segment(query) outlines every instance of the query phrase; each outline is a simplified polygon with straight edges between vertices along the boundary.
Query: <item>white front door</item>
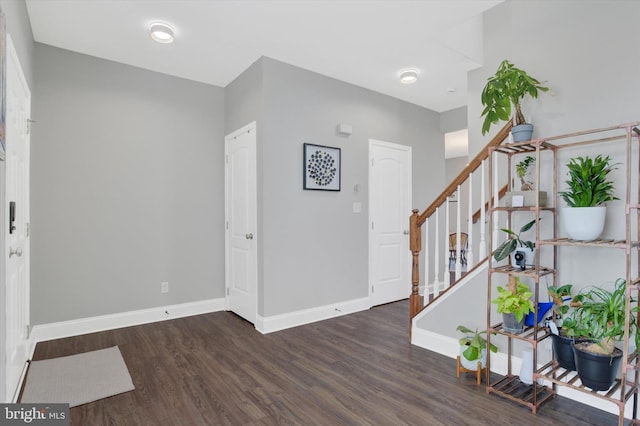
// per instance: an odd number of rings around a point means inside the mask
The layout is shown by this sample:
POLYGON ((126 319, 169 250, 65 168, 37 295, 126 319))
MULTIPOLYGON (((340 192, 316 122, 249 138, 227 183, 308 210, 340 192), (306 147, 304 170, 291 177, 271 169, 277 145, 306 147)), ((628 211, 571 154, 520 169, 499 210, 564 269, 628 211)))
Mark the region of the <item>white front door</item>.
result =
POLYGON ((254 324, 257 316, 257 206, 256 179, 256 126, 255 122, 225 137, 225 163, 226 231, 225 235, 226 251, 226 268, 225 275, 227 294, 227 308, 254 324))
POLYGON ((369 293, 372 306, 399 300, 409 297, 411 289, 410 275, 411 261, 409 249, 409 219, 411 212, 411 147, 373 140, 369 140, 370 159, 369 186, 370 221, 369 234, 369 266, 370 286, 369 293))
POLYGON ((30 212, 29 207, 29 165, 30 147, 29 124, 31 97, 18 58, 10 38, 7 37, 6 86, 6 188, 5 224, 6 246, 6 297, 4 309, 6 313, 6 381, 5 394, 7 399, 14 401, 22 373, 29 356, 28 336, 30 292, 29 265, 30 254, 29 233, 30 212))

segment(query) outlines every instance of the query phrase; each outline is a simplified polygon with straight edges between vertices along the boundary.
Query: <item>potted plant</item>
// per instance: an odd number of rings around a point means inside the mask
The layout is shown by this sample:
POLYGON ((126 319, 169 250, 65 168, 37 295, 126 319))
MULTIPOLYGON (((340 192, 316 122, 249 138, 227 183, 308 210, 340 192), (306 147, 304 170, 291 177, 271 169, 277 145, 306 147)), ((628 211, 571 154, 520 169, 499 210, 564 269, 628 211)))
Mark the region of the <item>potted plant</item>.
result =
POLYGON ((511 206, 515 206, 514 196, 521 196, 522 198, 521 206, 536 206, 536 197, 538 197, 540 207, 546 205, 547 194, 543 191, 535 191, 535 183, 528 179, 528 174, 532 166, 535 164, 536 158, 532 156, 528 155, 521 161, 515 164, 516 175, 520 181, 521 191, 510 191, 506 193, 507 200, 510 200, 511 206))
POLYGON ((571 158, 567 164, 569 177, 565 182, 569 186, 567 190, 558 193, 566 203, 568 207, 562 209, 562 218, 567 234, 571 239, 589 241, 598 238, 604 229, 606 210, 606 202, 619 199, 614 195, 614 184, 609 178, 609 174, 616 169, 616 164, 610 164, 610 156, 597 155, 593 160, 590 156, 571 158))
MULTIPOLYGON (((463 325, 459 325, 456 330, 466 335, 463 338, 459 339, 460 349, 460 358, 461 364, 466 370, 476 371, 478 367, 478 362, 480 362, 480 368, 485 368, 486 364, 486 354, 487 342, 483 335, 486 334, 486 330, 478 332, 478 328, 474 331, 463 325)), ((493 344, 491 344, 490 348, 493 353, 497 352, 498 348, 493 344)))
MULTIPOLYGON (((565 317, 571 307, 564 302, 570 300, 572 284, 566 284, 560 287, 548 286, 547 291, 553 302, 553 310, 555 317, 553 324, 548 324, 551 330, 552 344, 555 359, 559 366, 570 371, 576 371, 573 349, 573 345, 576 340, 575 336, 570 337, 566 335, 565 331, 562 327, 565 317)), ((578 342, 582 339, 578 337, 578 342)))
POLYGON ((511 118, 512 110, 512 104, 515 110, 515 124, 512 129, 513 141, 530 141, 533 130, 533 126, 527 123, 521 110, 520 101, 527 95, 537 99, 538 91, 547 92, 549 89, 536 79, 530 76, 523 70, 516 67, 509 60, 504 60, 499 66, 494 76, 490 77, 481 94, 481 100, 484 107, 482 114, 485 118, 482 128, 483 135, 489 131, 491 125, 501 121, 506 121, 511 118))
MULTIPOLYGON (((612 291, 599 287, 590 287, 582 291, 573 299, 571 304, 574 308, 571 316, 565 319, 563 327, 568 336, 583 336, 590 340, 574 343, 573 347, 576 369, 581 380, 584 385, 596 391, 609 389, 615 380, 623 353, 620 349, 615 347, 615 343, 621 341, 625 334, 626 284, 625 279, 617 279, 612 291)), ((634 335, 636 347, 640 347, 636 325, 635 313, 638 307, 631 309, 629 336, 634 335)))
POLYGON ((508 332, 516 334, 522 332, 524 328, 524 317, 530 312, 534 312, 535 307, 531 299, 532 293, 526 284, 522 283, 519 277, 510 275, 508 285, 506 289, 501 286, 497 286, 498 297, 491 302, 497 305, 497 312, 503 315, 503 329, 508 332))
POLYGON ((532 228, 536 221, 535 219, 522 226, 520 230, 517 234, 513 231, 504 227, 501 230, 509 235, 509 238, 502 243, 495 251, 493 256, 496 261, 501 261, 514 252, 511 262, 514 267, 519 267, 524 270, 526 268, 526 264, 532 264, 532 258, 535 245, 533 241, 525 241, 521 239, 520 234, 529 230, 532 228), (521 250, 517 250, 519 246, 521 250))
POLYGON ((572 284, 566 284, 560 287, 550 286, 547 288, 547 292, 551 298, 553 303, 553 311, 556 315, 555 319, 555 323, 558 327, 562 327, 563 319, 568 312, 571 307, 564 302, 570 299, 572 288, 572 284))

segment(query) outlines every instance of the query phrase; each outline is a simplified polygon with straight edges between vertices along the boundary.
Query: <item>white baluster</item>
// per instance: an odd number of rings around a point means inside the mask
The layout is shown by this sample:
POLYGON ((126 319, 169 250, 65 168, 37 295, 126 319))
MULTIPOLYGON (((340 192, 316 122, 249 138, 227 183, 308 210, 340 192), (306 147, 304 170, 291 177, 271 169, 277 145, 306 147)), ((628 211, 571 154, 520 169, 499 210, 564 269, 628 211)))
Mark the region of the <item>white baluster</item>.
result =
POLYGON ((480 232, 479 255, 479 259, 483 259, 487 256, 486 243, 486 238, 485 234, 486 230, 486 223, 485 206, 486 202, 485 185, 485 159, 481 163, 481 192, 480 201, 481 205, 480 210, 480 232))
POLYGON ((460 185, 458 185, 456 192, 458 202, 456 204, 456 230, 455 265, 455 281, 459 280, 461 276, 462 265, 461 258, 461 243, 460 239, 461 235, 460 229, 461 227, 461 194, 460 185))
POLYGON ((424 281, 423 300, 423 304, 425 305, 429 303, 429 298, 428 279, 430 270, 429 265, 430 264, 429 259, 429 219, 427 218, 424 225, 425 233, 425 243, 426 241, 425 248, 425 271, 424 275, 425 279, 424 281))
POLYGON ((446 214, 445 221, 445 230, 444 253, 444 262, 443 262, 445 266, 444 271, 444 290, 450 286, 450 273, 449 244, 450 214, 449 197, 447 197, 446 205, 445 210, 446 214))
POLYGON ((433 293, 434 297, 439 294, 439 288, 440 284, 438 280, 439 276, 439 231, 440 233, 439 224, 439 209, 436 209, 435 214, 435 221, 434 254, 434 270, 433 293))
POLYGON ((472 206, 473 194, 473 173, 471 173, 468 178, 468 226, 467 230, 468 236, 467 242, 466 265, 467 271, 470 270, 474 263, 473 248, 473 210, 472 206))

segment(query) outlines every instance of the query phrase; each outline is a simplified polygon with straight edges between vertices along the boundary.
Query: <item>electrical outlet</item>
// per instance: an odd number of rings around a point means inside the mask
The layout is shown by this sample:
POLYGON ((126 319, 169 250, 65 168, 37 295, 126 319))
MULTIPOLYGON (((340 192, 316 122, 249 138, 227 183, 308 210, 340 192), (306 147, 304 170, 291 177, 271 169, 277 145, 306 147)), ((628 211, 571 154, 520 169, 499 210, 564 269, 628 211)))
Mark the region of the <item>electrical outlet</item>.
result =
POLYGON ((169 283, 167 282, 162 282, 161 285, 161 293, 168 293, 169 291, 169 283))

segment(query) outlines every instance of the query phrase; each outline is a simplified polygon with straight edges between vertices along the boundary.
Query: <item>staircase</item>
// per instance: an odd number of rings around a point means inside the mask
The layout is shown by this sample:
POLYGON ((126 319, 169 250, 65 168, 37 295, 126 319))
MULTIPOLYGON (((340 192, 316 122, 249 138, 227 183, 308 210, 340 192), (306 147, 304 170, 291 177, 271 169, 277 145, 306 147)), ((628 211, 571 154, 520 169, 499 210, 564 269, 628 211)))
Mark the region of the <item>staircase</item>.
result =
MULTIPOLYGON (((410 297, 410 321, 429 305, 436 302, 444 295, 461 282, 464 266, 470 275, 487 262, 487 226, 486 213, 489 205, 488 198, 499 199, 506 192, 507 184, 493 194, 487 194, 488 158, 488 148, 502 144, 508 138, 512 125, 511 120, 498 133, 427 208, 421 213, 415 208, 410 219, 410 248, 412 255, 412 289, 410 297), (461 234, 467 234, 467 248, 465 252, 461 246, 461 234), (450 235, 455 237, 450 239, 456 242, 455 247, 449 247, 450 235), (421 274, 421 257, 424 267, 421 274), (467 204, 463 212, 462 204, 467 204), (455 263, 450 263, 450 259, 455 259, 455 263), (465 257, 466 265, 462 264, 465 257), (422 254, 424 240, 424 253, 422 254)), ((493 170, 496 181, 494 187, 498 189, 500 180, 509 181, 511 177, 507 171, 506 180, 503 176, 499 181, 497 172, 493 170)), ((498 233, 497 220, 495 225, 493 242, 498 233)))

